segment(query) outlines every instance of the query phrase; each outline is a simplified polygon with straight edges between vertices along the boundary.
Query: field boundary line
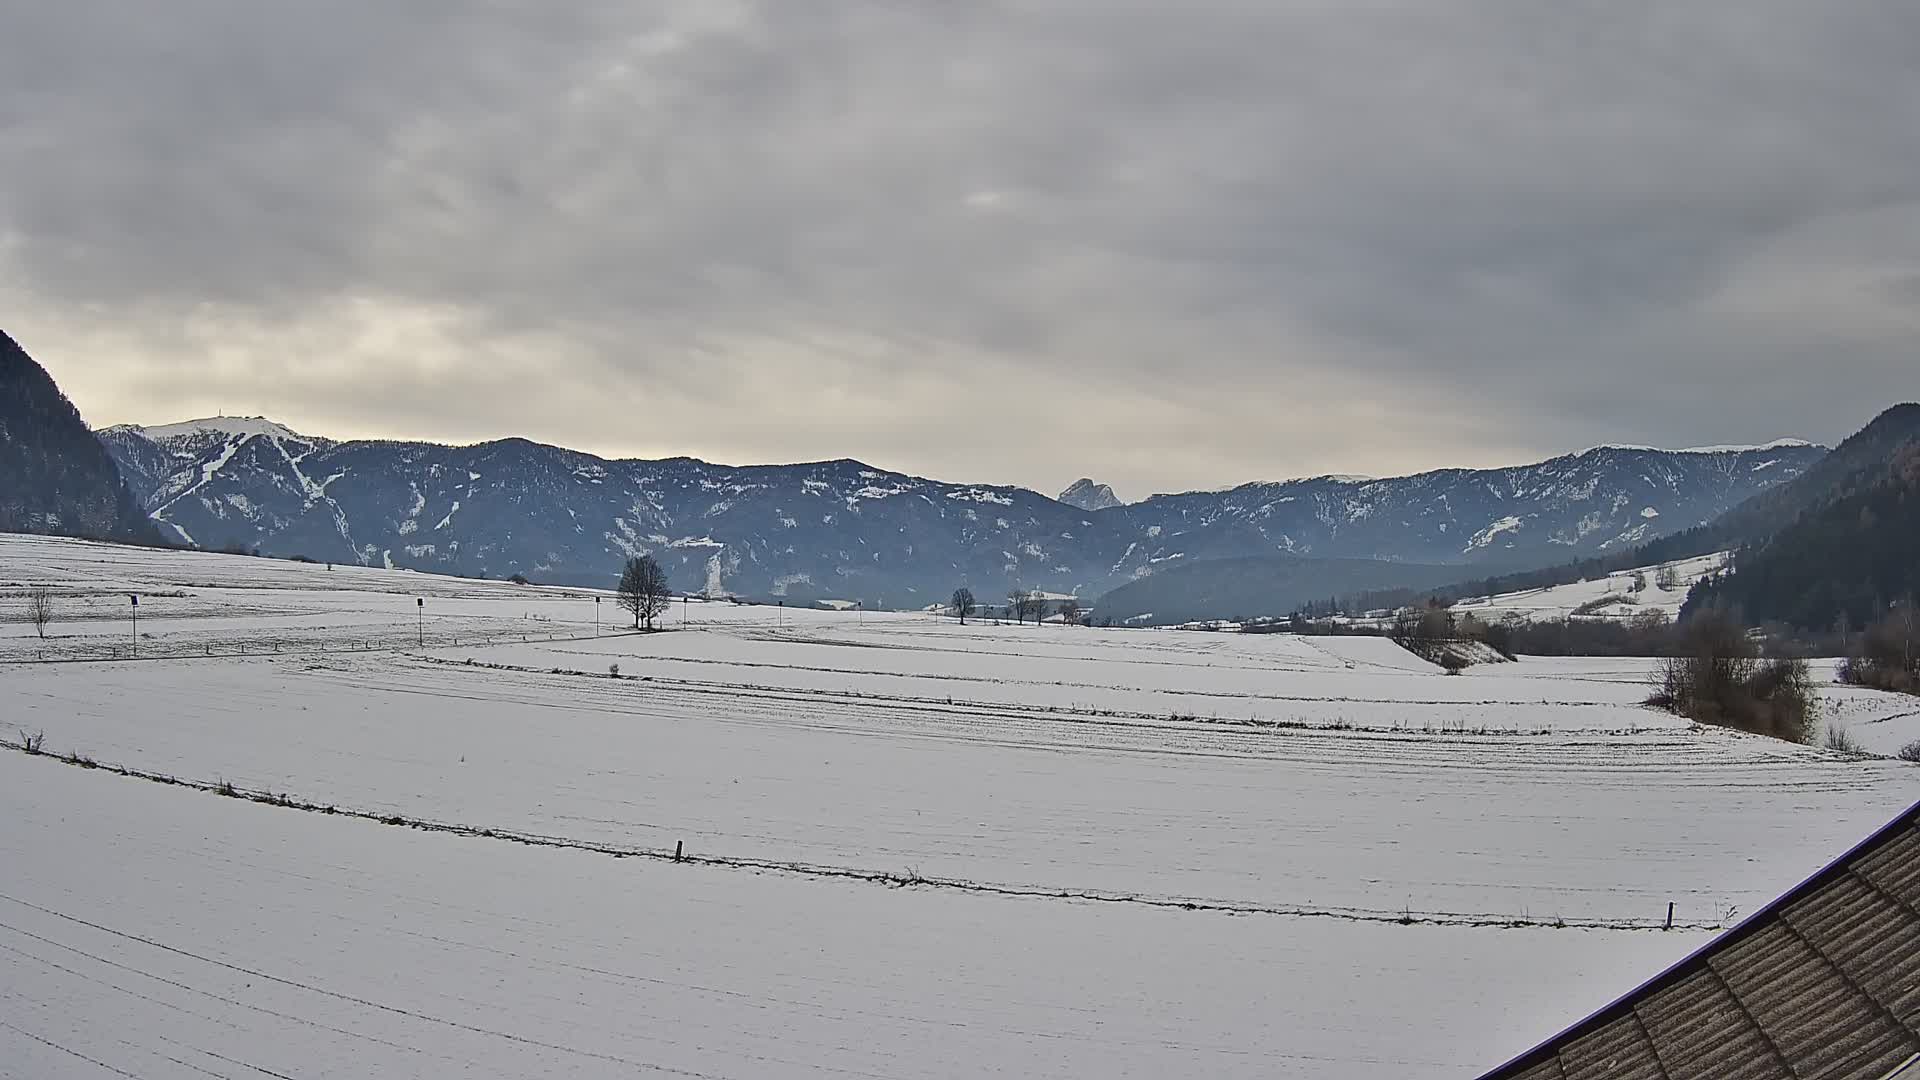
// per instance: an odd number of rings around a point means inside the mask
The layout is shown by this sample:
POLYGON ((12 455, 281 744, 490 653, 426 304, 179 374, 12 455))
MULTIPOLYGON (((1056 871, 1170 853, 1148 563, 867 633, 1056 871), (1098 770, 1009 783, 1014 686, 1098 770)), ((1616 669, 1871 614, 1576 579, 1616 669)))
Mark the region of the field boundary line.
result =
POLYGON ((1673 922, 1669 928, 1665 920, 1537 918, 1527 915, 1376 909, 1240 902, 1217 899, 1133 893, 1111 890, 986 882, 922 875, 915 870, 897 871, 625 845, 414 817, 307 801, 288 794, 243 788, 224 780, 209 782, 94 760, 78 753, 54 754, 0 736, 0 747, 60 764, 282 808, 428 832, 678 864, 861 882, 896 888, 922 888, 1015 898, 1133 905, 1147 908, 1244 916, 1274 916, 1416 926, 1450 926, 1517 929, 1528 928, 1580 930, 1717 932, 1727 928, 1724 922, 1673 922))

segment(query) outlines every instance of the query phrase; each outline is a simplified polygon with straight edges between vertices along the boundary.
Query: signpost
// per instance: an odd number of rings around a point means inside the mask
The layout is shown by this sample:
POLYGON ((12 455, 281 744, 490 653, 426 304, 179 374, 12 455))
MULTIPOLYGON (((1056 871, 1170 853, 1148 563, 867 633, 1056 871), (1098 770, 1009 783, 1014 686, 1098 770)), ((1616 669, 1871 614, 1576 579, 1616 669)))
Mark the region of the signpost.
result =
POLYGON ((137 625, 139 600, 137 594, 130 594, 132 621, 132 655, 137 658, 138 652, 138 630, 137 625))
POLYGON ((597 595, 594 597, 595 607, 595 637, 600 636, 600 606, 602 598, 597 595))
POLYGON ((416 598, 417 608, 417 647, 424 647, 424 598, 416 598))

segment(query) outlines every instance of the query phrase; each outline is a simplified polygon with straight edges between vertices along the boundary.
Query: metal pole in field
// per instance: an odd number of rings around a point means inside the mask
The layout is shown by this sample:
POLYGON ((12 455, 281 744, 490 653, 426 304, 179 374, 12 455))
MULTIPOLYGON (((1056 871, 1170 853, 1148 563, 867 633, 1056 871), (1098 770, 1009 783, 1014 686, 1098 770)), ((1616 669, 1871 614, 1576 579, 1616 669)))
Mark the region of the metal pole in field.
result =
POLYGON ((132 621, 132 653, 137 659, 138 649, 138 631, 137 627, 138 609, 138 594, 130 594, 132 621))
POLYGON ((416 598, 417 608, 417 647, 424 647, 424 598, 416 598))
POLYGON ((597 638, 600 634, 600 609, 601 597, 596 595, 594 598, 595 606, 595 637, 597 638))
POLYGON ((690 600, 690 594, 683 594, 683 606, 682 625, 683 630, 687 624, 688 614, 688 608, 690 600))

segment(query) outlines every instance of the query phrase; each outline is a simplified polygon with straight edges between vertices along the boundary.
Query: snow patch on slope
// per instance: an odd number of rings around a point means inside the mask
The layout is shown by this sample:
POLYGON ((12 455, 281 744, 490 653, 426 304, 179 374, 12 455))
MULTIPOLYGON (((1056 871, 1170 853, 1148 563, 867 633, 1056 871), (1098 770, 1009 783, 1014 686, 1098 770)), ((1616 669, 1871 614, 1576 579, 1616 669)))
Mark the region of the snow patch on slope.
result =
POLYGON ((1523 524, 1520 518, 1510 515, 1499 519, 1475 534, 1463 550, 1465 552, 1487 547, 1501 534, 1518 530, 1523 524))
POLYGON ((1718 572, 1729 563, 1730 553, 1723 552, 1688 559, 1617 571, 1590 580, 1490 596, 1466 598, 1456 602, 1453 610, 1490 621, 1512 618, 1535 621, 1576 618, 1623 619, 1653 613, 1676 617, 1694 583, 1718 572), (1662 590, 1657 584, 1663 567, 1672 569, 1674 588, 1662 590))
POLYGON ((1011 497, 998 494, 989 490, 975 488, 948 492, 946 498, 953 500, 986 503, 1004 506, 1010 506, 1014 503, 1011 497))

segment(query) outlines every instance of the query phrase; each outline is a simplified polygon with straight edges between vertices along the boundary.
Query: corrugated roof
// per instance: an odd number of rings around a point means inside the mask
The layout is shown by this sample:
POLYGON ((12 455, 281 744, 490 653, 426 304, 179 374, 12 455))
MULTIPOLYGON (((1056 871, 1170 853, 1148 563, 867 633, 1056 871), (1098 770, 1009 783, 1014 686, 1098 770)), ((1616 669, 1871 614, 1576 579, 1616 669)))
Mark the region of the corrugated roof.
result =
POLYGON ((1920 1080, 1920 810, 1919 803, 1828 867, 1708 945, 1593 1016, 1482 1078, 1486 1080, 1898 1080, 1920 1080))

